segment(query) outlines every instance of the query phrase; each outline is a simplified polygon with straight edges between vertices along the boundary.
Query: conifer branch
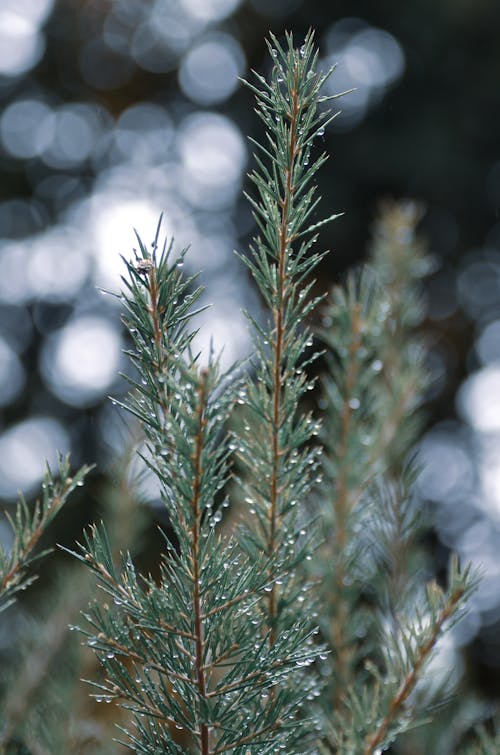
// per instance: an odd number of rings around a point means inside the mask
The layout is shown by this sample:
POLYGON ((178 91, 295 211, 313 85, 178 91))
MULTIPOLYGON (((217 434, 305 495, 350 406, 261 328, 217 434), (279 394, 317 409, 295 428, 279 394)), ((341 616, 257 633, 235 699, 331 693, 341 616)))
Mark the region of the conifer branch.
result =
POLYGON ((26 500, 21 494, 14 516, 6 515, 14 536, 14 542, 8 555, 0 546, 0 612, 11 604, 16 593, 27 588, 37 577, 27 575, 28 568, 34 561, 47 554, 47 550, 35 555, 34 552, 47 527, 57 515, 66 502, 69 496, 77 487, 81 486, 86 475, 92 467, 83 466, 72 478, 70 474, 69 457, 58 457, 58 480, 54 478, 49 467, 47 466, 42 485, 42 498, 36 501, 33 512, 30 513, 26 500))
POLYGON ((263 621, 260 606, 275 582, 282 578, 285 569, 276 557, 261 553, 255 558, 241 553, 235 542, 222 539, 215 530, 227 502, 219 498, 228 476, 230 448, 224 428, 242 386, 231 370, 223 375, 211 354, 208 367, 200 369, 189 347, 195 332, 189 329, 189 311, 196 294, 191 294, 175 263, 170 265, 171 244, 158 253, 156 239, 151 257, 139 241, 143 257, 127 264, 129 278, 125 280, 126 323, 135 345, 129 356, 140 371, 140 380, 130 379, 133 391, 122 405, 140 419, 148 444, 147 464, 159 480, 173 535, 165 538, 169 552, 163 563, 159 583, 138 574, 129 554, 123 554, 121 566, 116 563, 104 526, 91 528, 74 554, 92 570, 111 603, 94 604, 85 615, 87 642, 102 662, 107 680, 96 685, 98 699, 114 700, 134 713, 138 736, 126 730, 129 741, 140 752, 156 751, 159 745, 164 753, 177 753, 176 731, 188 736, 190 749, 204 755, 245 747, 258 747, 263 754, 294 740, 296 705, 307 695, 307 688, 292 695, 284 691, 268 706, 274 686, 298 667, 311 664, 314 654, 308 620, 296 620, 297 635, 282 633, 269 643, 269 629, 263 621), (256 632, 263 637, 255 642, 256 632))
POLYGON ((324 255, 307 253, 316 239, 310 231, 330 220, 310 224, 310 214, 318 205, 312 178, 327 158, 323 154, 308 167, 312 142, 323 132, 330 119, 329 112, 318 112, 319 91, 330 73, 320 74, 315 71, 317 56, 310 33, 300 51, 294 49, 292 35, 287 35, 284 49, 272 35, 269 47, 275 65, 269 83, 259 77, 263 90, 249 84, 257 99, 257 113, 265 123, 268 145, 256 158, 258 169, 249 175, 258 192, 258 200, 249 197, 260 233, 254 240, 249 258, 244 259, 270 311, 271 323, 267 329, 252 321, 257 353, 255 363, 256 383, 247 386, 247 404, 251 414, 239 439, 239 458, 247 473, 243 485, 257 523, 257 532, 248 531, 242 540, 248 549, 259 549, 270 556, 277 554, 288 576, 282 586, 272 582, 267 609, 270 645, 274 644, 277 634, 293 620, 293 586, 292 565, 296 565, 295 506, 308 494, 317 462, 314 451, 305 449, 307 442, 318 430, 311 417, 300 414, 297 406, 304 392, 313 386, 304 373, 304 352, 313 342, 304 321, 319 301, 307 299, 313 283, 303 284, 324 255), (298 239, 304 234, 310 238, 299 243, 298 239))
MULTIPOLYGON (((359 564, 365 560, 354 544, 361 540, 354 532, 361 532, 365 508, 369 521, 384 498, 383 492, 376 493, 374 501, 371 487, 378 476, 385 475, 388 486, 396 485, 419 425, 415 412, 420 402, 425 383, 421 349, 416 347, 413 329, 419 318, 419 299, 415 282, 429 269, 414 233, 419 214, 412 204, 398 205, 386 205, 376 227, 371 267, 350 275, 345 286, 333 290, 324 315, 324 328, 321 334, 326 345, 329 373, 324 382, 327 421, 323 425, 322 438, 327 452, 324 461, 325 495, 331 498, 331 511, 325 511, 325 545, 321 551, 326 562, 331 559, 327 591, 325 598, 330 606, 331 625, 325 629, 332 642, 335 671, 331 684, 333 705, 336 710, 357 676, 356 665, 363 651, 356 639, 361 613, 352 609, 366 587, 359 578, 359 564)), ((393 537, 383 539, 387 549, 395 552, 402 544, 393 537)), ((373 531, 373 541, 377 542, 377 533, 373 531)))
MULTIPOLYGON (((453 563, 447 600, 438 601, 439 590, 429 584, 426 603, 409 618, 418 590, 415 564, 409 565, 409 555, 415 556, 414 540, 419 524, 410 492, 416 475, 405 467, 407 454, 416 439, 419 423, 416 414, 426 382, 421 349, 417 346, 413 330, 420 318, 420 308, 416 283, 429 267, 414 233, 419 213, 410 205, 387 205, 376 227, 376 240, 372 256, 373 266, 349 277, 345 287, 333 290, 325 315, 322 336, 328 348, 329 373, 323 385, 328 419, 321 434, 326 447, 324 499, 330 499, 331 510, 323 509, 325 541, 318 564, 324 581, 323 603, 329 606, 329 618, 321 624, 332 649, 332 675, 329 687, 331 696, 323 699, 331 725, 328 745, 333 753, 375 753, 388 744, 416 718, 416 711, 408 709, 408 702, 444 628, 475 584, 467 568, 461 576, 453 563), (375 639, 385 625, 393 628, 391 651, 385 654, 384 668, 379 668, 375 639), (363 679, 359 669, 362 663, 373 670, 374 677, 363 679), (366 608, 366 599, 377 602, 380 612, 366 608)), ((382 648, 389 644, 382 631, 382 648)))
POLYGON ((380 327, 380 315, 385 301, 371 274, 366 270, 357 277, 350 276, 344 288, 333 289, 323 320, 325 327, 321 335, 327 346, 328 374, 324 380, 325 420, 321 433, 326 452, 323 462, 324 478, 322 493, 325 506, 322 511, 324 539, 317 562, 322 564, 323 602, 328 607, 328 616, 324 621, 324 630, 333 651, 329 704, 337 711, 342 700, 354 683, 359 655, 355 624, 363 614, 354 610, 357 590, 364 589, 353 577, 362 556, 356 546, 361 528, 360 500, 376 474, 384 470, 385 458, 379 443, 378 427, 383 415, 379 400, 378 372, 382 363, 380 338, 374 335, 380 327))
POLYGON ((433 652, 446 624, 450 622, 463 604, 465 599, 474 588, 475 579, 471 579, 470 569, 460 572, 457 560, 453 558, 450 569, 450 587, 446 597, 434 581, 427 586, 427 598, 431 616, 428 628, 423 628, 415 638, 414 630, 410 628, 409 635, 402 637, 405 652, 410 653, 406 663, 408 670, 397 690, 385 705, 385 712, 375 731, 366 738, 362 755, 375 755, 383 745, 387 745, 390 728, 403 712, 404 707, 415 688, 423 671, 433 652))
MULTIPOLYGON (((272 465, 269 516, 269 532, 268 553, 272 555, 275 551, 275 535, 279 522, 278 503, 279 467, 283 451, 280 447, 279 434, 281 422, 282 365, 284 308, 286 304, 285 275, 289 246, 294 238, 288 234, 290 214, 294 213, 292 205, 295 188, 293 177, 297 146, 296 135, 298 111, 298 77, 297 64, 293 71, 293 82, 290 94, 291 100, 288 145, 288 165, 285 170, 286 180, 284 195, 280 198, 281 212, 281 220, 279 232, 278 273, 277 298, 273 313, 275 327, 274 352, 274 376, 272 438, 272 465)), ((273 582, 269 600, 270 643, 274 645, 276 612, 276 586, 273 582)))

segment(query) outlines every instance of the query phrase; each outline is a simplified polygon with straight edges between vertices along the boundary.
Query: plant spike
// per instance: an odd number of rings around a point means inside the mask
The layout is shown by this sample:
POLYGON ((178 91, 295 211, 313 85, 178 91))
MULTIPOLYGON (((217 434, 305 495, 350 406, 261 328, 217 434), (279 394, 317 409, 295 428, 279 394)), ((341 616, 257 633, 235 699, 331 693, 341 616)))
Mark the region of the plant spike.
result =
POLYGON ((250 248, 250 256, 244 259, 271 314, 272 321, 266 326, 259 325, 251 318, 257 355, 254 361, 256 380, 247 385, 247 414, 238 442, 240 464, 244 471, 242 484, 253 514, 252 521, 247 521, 242 541, 249 552, 259 551, 277 558, 286 576, 281 585, 274 583, 267 599, 267 618, 270 646, 283 630, 288 630, 296 618, 296 598, 302 605, 304 585, 293 579, 293 571, 308 554, 302 525, 304 513, 298 513, 296 504, 304 502, 311 488, 317 464, 317 452, 307 445, 318 431, 317 424, 310 415, 298 411, 298 405, 305 392, 313 387, 304 370, 307 351, 312 344, 311 333, 304 322, 321 298, 310 298, 313 282, 305 282, 324 255, 310 252, 318 229, 338 215, 314 223, 311 219, 319 200, 312 179, 327 158, 323 153, 310 163, 312 144, 335 116, 318 108, 320 90, 329 75, 316 72, 317 55, 311 31, 300 50, 294 49, 292 34, 287 34, 284 48, 272 34, 268 46, 274 64, 269 83, 258 75, 261 88, 248 84, 258 99, 256 111, 266 127, 266 148, 255 141, 257 167, 249 176, 257 190, 257 199, 249 197, 259 231, 250 248))
MULTIPOLYGON (((408 454, 420 427, 417 410, 426 384, 422 350, 416 342, 414 330, 420 316, 417 281, 430 267, 415 233, 420 211, 413 203, 385 203, 376 224, 370 264, 348 275, 345 285, 333 288, 324 312, 321 336, 326 346, 328 373, 324 380, 325 421, 320 435, 324 445, 324 484, 321 491, 324 534, 324 541, 317 558, 323 585, 322 604, 328 607, 323 618, 322 631, 332 650, 331 660, 333 665, 327 706, 338 709, 346 690, 353 686, 366 649, 359 639, 360 633, 370 632, 367 627, 370 622, 361 596, 374 579, 360 576, 359 564, 365 561, 361 533, 373 529, 374 511, 380 508, 381 523, 386 522, 384 500, 392 500, 394 520, 403 520, 407 497, 403 490, 407 482, 400 480, 408 454), (389 490, 374 489, 373 484, 381 475, 385 476, 389 490)), ((396 551, 402 546, 399 531, 392 541, 386 538, 387 558, 404 570, 396 551)), ((415 522, 411 522, 411 538, 415 532, 415 522)))
POLYGON ((47 554, 48 550, 34 554, 35 549, 47 527, 59 512, 75 488, 81 486, 86 475, 92 467, 83 466, 74 476, 70 476, 69 456, 58 456, 58 476, 56 480, 47 464, 42 486, 42 498, 36 501, 33 512, 30 512, 25 498, 21 495, 14 516, 6 515, 14 536, 13 544, 8 555, 0 545, 0 611, 5 610, 13 601, 18 592, 27 588, 37 577, 28 575, 28 567, 36 560, 47 554))
POLYGON ((411 709, 410 698, 422 676, 428 663, 435 651, 438 640, 460 617, 459 612, 476 587, 477 576, 472 575, 470 567, 461 570, 457 557, 452 557, 449 570, 449 586, 446 593, 433 581, 427 584, 425 600, 422 607, 416 607, 415 616, 402 621, 397 634, 389 638, 385 649, 386 659, 385 679, 383 681, 383 691, 379 694, 382 717, 372 722, 372 727, 367 730, 362 755, 375 755, 388 747, 398 734, 405 729, 409 721, 414 721, 418 713, 411 709))
POLYGON ((325 422, 322 429, 324 482, 320 492, 324 539, 313 570, 320 578, 323 613, 321 623, 322 636, 330 649, 331 671, 321 702, 329 723, 325 727, 328 752, 372 755, 416 721, 418 705, 408 703, 442 632, 474 587, 475 578, 467 567, 461 574, 453 561, 448 595, 442 598, 440 612, 436 608, 437 587, 429 585, 426 597, 416 602, 423 585, 420 574, 422 557, 415 543, 420 524, 412 494, 416 474, 407 460, 420 428, 418 410, 427 381, 423 364, 423 352, 413 332, 421 314, 416 281, 430 268, 415 233, 420 211, 413 203, 386 204, 377 223, 370 267, 349 275, 345 286, 333 289, 325 313, 322 336, 327 348, 328 374, 324 381, 325 422), (367 665, 374 674, 359 673, 367 665), (384 651, 392 637, 392 652, 384 651))
POLYGON ((469 567, 461 569, 456 558, 451 558, 448 590, 444 591, 434 582, 429 583, 423 596, 414 601, 413 614, 401 618, 401 622, 397 629, 380 635, 380 644, 384 661, 381 670, 373 663, 366 665, 367 677, 364 682, 347 689, 344 708, 332 716, 328 747, 323 747, 321 752, 332 752, 338 755, 378 755, 389 748, 396 738, 419 721, 417 686, 424 676, 430 661, 436 650, 438 641, 461 617, 465 603, 475 588, 476 580, 469 567))

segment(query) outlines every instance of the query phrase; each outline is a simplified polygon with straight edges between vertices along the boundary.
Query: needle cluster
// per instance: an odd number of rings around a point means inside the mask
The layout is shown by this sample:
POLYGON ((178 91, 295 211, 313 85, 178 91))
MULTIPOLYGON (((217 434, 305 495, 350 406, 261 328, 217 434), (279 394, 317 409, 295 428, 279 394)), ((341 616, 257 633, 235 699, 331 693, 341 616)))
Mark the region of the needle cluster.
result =
POLYGON ((37 577, 30 572, 31 564, 48 553, 48 550, 38 551, 37 546, 45 531, 60 511, 75 488, 81 486, 90 468, 85 466, 72 476, 68 457, 59 457, 58 476, 54 477, 48 465, 42 485, 42 496, 36 502, 32 510, 28 506, 24 496, 20 495, 13 517, 6 512, 6 517, 11 529, 13 541, 8 552, 0 544, 0 612, 11 605, 19 591, 24 591, 37 577))
POLYGON ((425 352, 415 332, 423 313, 417 284, 431 267, 415 232, 421 211, 413 203, 385 204, 376 225, 369 264, 349 275, 345 285, 332 289, 325 312, 322 333, 329 370, 323 382, 324 423, 322 428, 324 480, 319 497, 324 539, 315 565, 321 580, 321 631, 331 651, 331 669, 321 702, 327 718, 324 752, 373 754, 385 750, 404 729, 414 726, 424 708, 418 694, 419 686, 444 630, 450 628, 477 582, 468 568, 462 570, 455 559, 451 560, 448 589, 444 592, 433 580, 425 586, 425 561, 417 540, 423 526, 414 493, 417 470, 408 459, 422 424, 420 408, 428 381, 424 362, 425 352))

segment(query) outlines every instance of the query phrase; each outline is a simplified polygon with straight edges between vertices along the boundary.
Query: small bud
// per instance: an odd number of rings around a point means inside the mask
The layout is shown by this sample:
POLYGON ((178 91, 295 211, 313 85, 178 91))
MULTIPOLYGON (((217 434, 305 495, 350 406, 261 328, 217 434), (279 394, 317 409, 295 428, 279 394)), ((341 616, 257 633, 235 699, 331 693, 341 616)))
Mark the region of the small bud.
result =
POLYGON ((153 263, 151 259, 142 259, 137 262, 136 267, 137 272, 141 274, 149 273, 154 267, 153 263))

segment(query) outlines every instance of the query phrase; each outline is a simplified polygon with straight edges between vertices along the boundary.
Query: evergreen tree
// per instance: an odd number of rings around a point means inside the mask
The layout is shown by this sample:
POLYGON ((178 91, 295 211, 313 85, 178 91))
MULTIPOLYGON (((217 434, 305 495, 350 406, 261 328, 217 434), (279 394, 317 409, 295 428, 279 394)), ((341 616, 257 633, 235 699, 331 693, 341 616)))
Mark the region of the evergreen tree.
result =
MULTIPOLYGON (((177 254, 172 243, 160 243, 161 220, 151 250, 139 239, 134 259, 125 261, 121 300, 132 345, 128 352, 137 377, 127 376, 131 393, 119 404, 139 422, 146 441, 139 456, 157 479, 168 518, 158 578, 139 572, 128 534, 119 536, 105 523, 92 526, 72 552, 93 574, 100 589, 87 610, 81 631, 100 666, 92 671, 95 700, 108 703, 119 727, 123 746, 137 753, 328 753, 372 755, 383 751, 420 718, 426 700, 421 684, 440 637, 459 618, 475 578, 452 557, 447 590, 421 580, 417 511, 412 493, 415 472, 407 459, 420 430, 419 407, 426 381, 421 348, 413 334, 419 318, 417 283, 427 267, 414 233, 419 214, 411 204, 386 207, 376 228, 371 267, 349 277, 346 285, 333 291, 324 310, 322 333, 329 372, 323 382, 322 423, 304 407, 313 383, 308 368, 319 355, 309 321, 322 296, 314 297, 312 274, 325 254, 312 250, 322 225, 338 216, 318 220, 314 178, 327 156, 315 156, 313 145, 333 117, 320 90, 331 72, 317 72, 318 55, 310 33, 299 50, 287 34, 284 46, 272 35, 268 44, 273 66, 269 81, 258 74, 250 86, 266 129, 266 144, 256 143, 255 168, 250 177, 257 193, 249 196, 258 230, 248 256, 241 255, 260 292, 268 313, 263 322, 248 314, 255 350, 246 373, 241 364, 224 371, 216 354, 203 357, 194 350, 196 304, 202 291, 184 271, 185 249, 177 254), (231 503, 240 519, 231 533, 219 525, 231 503), (237 474, 242 500, 229 483, 237 474)), ((22 499, 12 524, 15 539, 11 554, 1 553, 0 587, 5 602, 30 583, 27 570, 41 534, 88 469, 70 477, 68 462, 61 460, 58 483, 47 473, 42 501, 31 515, 22 499)), ((23 709, 7 696, 1 715, 0 752, 10 752, 23 709)), ((101 742, 81 743, 81 752, 113 753, 106 731, 101 742)), ((495 742, 481 729, 474 752, 492 753, 495 742)), ((66 733, 52 739, 52 749, 67 750, 72 739, 66 733)), ((24 741, 35 755, 48 751, 25 731, 24 741)), ((42 672, 25 682, 25 691, 41 683, 42 672)))

